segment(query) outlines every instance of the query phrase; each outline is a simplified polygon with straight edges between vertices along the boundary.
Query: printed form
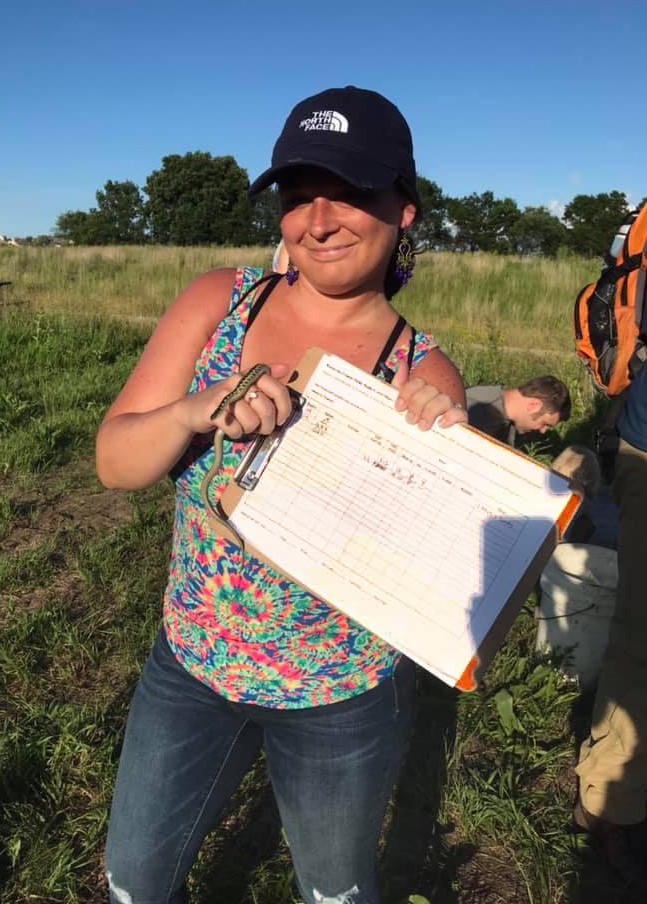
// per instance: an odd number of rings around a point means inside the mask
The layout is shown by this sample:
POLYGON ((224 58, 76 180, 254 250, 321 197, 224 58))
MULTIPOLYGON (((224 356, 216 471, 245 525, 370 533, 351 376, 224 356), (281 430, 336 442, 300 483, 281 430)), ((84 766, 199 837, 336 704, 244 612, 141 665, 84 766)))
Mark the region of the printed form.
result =
POLYGON ((245 493, 230 517, 237 530, 280 569, 448 683, 456 683, 571 497, 568 481, 462 425, 421 431, 393 409, 397 390, 335 356, 325 354, 315 369, 304 392, 306 402, 299 421, 288 429, 255 489, 245 493))

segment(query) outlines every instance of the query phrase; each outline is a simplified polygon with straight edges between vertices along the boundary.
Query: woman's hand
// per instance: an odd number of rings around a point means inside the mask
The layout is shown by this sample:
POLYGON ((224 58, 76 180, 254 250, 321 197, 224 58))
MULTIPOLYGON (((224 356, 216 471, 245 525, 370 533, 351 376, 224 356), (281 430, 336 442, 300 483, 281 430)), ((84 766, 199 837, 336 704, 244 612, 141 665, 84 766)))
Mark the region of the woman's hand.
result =
POLYGON ((291 403, 287 387, 279 381, 288 374, 288 366, 284 364, 272 364, 270 374, 264 374, 248 389, 243 398, 230 405, 214 421, 210 417, 226 396, 233 391, 240 382, 243 375, 235 375, 208 389, 187 395, 175 403, 175 415, 181 425, 193 433, 205 433, 219 427, 231 439, 237 439, 246 434, 254 433, 269 434, 290 415, 291 403))
POLYGON ((414 425, 423 430, 428 430, 438 418, 438 425, 445 428, 457 423, 467 423, 467 415, 463 405, 418 376, 410 377, 408 365, 402 361, 391 384, 400 391, 395 403, 396 411, 406 412, 405 418, 407 422, 414 425))

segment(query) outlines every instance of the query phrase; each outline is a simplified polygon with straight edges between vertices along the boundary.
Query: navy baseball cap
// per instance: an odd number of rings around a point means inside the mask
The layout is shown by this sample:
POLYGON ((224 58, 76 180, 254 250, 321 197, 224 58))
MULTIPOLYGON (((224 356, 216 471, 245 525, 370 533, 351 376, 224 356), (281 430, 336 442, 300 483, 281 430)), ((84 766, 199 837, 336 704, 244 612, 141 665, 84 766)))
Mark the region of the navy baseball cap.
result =
POLYGON ((398 183, 421 212, 416 186, 416 172, 411 135, 407 122, 397 107, 379 93, 351 86, 327 90, 301 101, 292 110, 274 147, 271 167, 261 174, 249 187, 247 195, 251 198, 278 180, 285 171, 298 166, 316 166, 331 172, 360 190, 379 191, 398 183))

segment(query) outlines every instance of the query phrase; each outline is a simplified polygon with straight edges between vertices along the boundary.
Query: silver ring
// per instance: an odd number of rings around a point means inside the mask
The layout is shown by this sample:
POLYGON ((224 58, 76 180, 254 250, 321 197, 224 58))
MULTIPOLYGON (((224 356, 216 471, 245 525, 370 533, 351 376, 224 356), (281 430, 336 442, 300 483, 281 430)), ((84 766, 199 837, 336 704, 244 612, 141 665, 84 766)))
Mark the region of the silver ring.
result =
POLYGON ((259 392, 253 389, 252 389, 247 393, 246 399, 249 403, 255 399, 259 397, 259 392))
POLYGON ((453 407, 457 409, 463 410, 463 407, 461 403, 455 402, 453 407))

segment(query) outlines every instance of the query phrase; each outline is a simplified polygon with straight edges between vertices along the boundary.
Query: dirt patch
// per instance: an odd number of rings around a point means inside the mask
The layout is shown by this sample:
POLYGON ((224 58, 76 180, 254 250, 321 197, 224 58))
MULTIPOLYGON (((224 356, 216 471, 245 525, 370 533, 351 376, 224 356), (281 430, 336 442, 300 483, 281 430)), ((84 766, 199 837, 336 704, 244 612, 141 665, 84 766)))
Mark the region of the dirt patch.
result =
POLYGON ((58 530, 68 527, 86 529, 90 532, 106 532, 129 520, 132 514, 132 505, 123 492, 116 490, 78 488, 72 491, 63 492, 44 481, 38 489, 18 499, 11 499, 14 513, 10 531, 3 541, 3 552, 14 555, 36 547, 58 530))
POLYGON ((64 566, 67 555, 72 545, 83 539, 109 533, 130 520, 133 512, 132 502, 123 491, 103 489, 94 478, 90 463, 80 463, 62 479, 60 472, 53 476, 45 475, 36 482, 21 488, 4 477, 0 482, 0 493, 9 500, 11 518, 8 530, 2 540, 2 551, 7 560, 15 562, 19 557, 33 555, 36 561, 41 550, 51 564, 55 566, 52 579, 45 584, 21 591, 5 589, 0 600, 0 606, 9 603, 28 610, 37 609, 54 596, 71 604, 83 589, 78 574, 69 572, 64 566))
POLYGON ((461 904, 517 904, 527 898, 527 892, 521 880, 514 860, 505 857, 504 851, 492 848, 492 850, 480 849, 468 861, 457 868, 456 874, 460 888, 458 899, 461 904))
POLYGON ((60 471, 50 475, 45 474, 28 488, 22 490, 5 477, 0 479, 0 494, 10 498, 18 527, 22 525, 37 513, 39 523, 32 526, 43 531, 50 530, 54 524, 71 520, 83 523, 91 523, 95 518, 107 525, 119 523, 130 515, 132 508, 124 491, 104 489, 96 479, 90 462, 79 462, 62 479, 60 471))

